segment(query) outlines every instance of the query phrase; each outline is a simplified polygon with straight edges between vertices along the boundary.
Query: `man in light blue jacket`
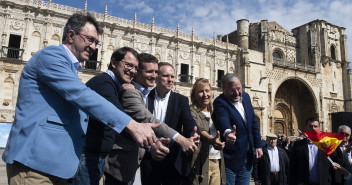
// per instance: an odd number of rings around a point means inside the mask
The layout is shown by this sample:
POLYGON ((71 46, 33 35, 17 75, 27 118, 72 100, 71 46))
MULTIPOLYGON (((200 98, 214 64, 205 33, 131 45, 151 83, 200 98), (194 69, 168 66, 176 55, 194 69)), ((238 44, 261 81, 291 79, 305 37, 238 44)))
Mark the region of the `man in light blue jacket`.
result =
POLYGON ((153 129, 161 124, 140 124, 118 109, 112 104, 83 84, 76 73, 83 68, 78 63, 89 59, 90 55, 94 52, 99 41, 99 35, 102 31, 95 19, 89 15, 75 14, 69 18, 64 29, 63 44, 58 46, 50 46, 37 52, 27 63, 23 69, 20 81, 15 118, 3 156, 3 160, 7 163, 8 184, 66 184, 66 179, 71 178, 76 173, 83 146, 88 120, 88 116, 92 117, 109 126, 118 133, 126 129, 141 147, 146 147, 156 141, 153 129))

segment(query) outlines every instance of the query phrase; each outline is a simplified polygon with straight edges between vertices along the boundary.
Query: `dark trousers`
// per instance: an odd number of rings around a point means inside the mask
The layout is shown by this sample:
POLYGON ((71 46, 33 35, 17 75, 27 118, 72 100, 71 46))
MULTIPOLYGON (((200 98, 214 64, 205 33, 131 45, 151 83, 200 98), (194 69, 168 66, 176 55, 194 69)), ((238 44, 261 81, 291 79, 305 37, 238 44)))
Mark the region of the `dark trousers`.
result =
POLYGON ((271 173, 270 177, 271 185, 280 185, 279 177, 279 173, 276 174, 272 173, 271 173))
POLYGON ((100 154, 84 153, 86 154, 82 154, 78 168, 77 172, 73 178, 68 180, 67 185, 99 185, 99 182, 103 175, 103 167, 105 163, 105 161, 104 156, 98 155, 100 154))
POLYGON ((185 177, 180 174, 179 174, 170 158, 165 158, 164 160, 160 161, 156 161, 152 159, 149 153, 146 153, 141 163, 140 169, 141 173, 141 179, 142 185, 162 185, 160 184, 167 185, 182 185, 184 178, 185 177))
POLYGON ((132 185, 134 183, 134 179, 129 182, 122 182, 118 180, 109 174, 104 172, 105 179, 104 180, 104 185, 132 185))

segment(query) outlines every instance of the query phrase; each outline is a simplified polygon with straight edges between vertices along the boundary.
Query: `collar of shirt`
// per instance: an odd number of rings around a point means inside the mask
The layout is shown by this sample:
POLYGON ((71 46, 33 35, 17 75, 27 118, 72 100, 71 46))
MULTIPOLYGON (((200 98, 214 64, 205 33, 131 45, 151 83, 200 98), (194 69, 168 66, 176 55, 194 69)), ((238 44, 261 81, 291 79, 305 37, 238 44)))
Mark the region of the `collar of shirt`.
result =
POLYGON ((168 100, 171 93, 171 89, 168 93, 167 92, 164 98, 160 98, 156 89, 155 90, 155 99, 162 100, 167 99, 168 100))
POLYGON ((135 87, 137 90, 138 90, 142 93, 145 104, 146 104, 147 100, 147 97, 151 90, 150 88, 146 88, 140 84, 134 81, 132 81, 132 83, 135 87))
POLYGON ((277 149, 276 145, 274 148, 271 148, 268 144, 267 149, 269 150, 273 150, 273 151, 277 150, 277 149))
POLYGON ((69 57, 72 63, 74 64, 76 71, 82 71, 83 69, 78 60, 68 48, 63 44, 61 44, 65 49, 67 54, 68 54, 69 57))
POLYGON ((143 95, 148 95, 150 93, 151 89, 150 88, 146 88, 140 84, 134 81, 132 81, 132 83, 135 87, 135 88, 141 92, 142 92, 143 95))
POLYGON ((242 101, 242 96, 238 102, 231 103, 234 105, 234 106, 238 111, 242 117, 245 123, 247 122, 245 115, 245 112, 244 107, 242 101))
POLYGON ((117 79, 115 75, 112 71, 108 69, 105 73, 107 73, 114 81, 117 85, 119 89, 118 88, 119 91, 122 90, 122 86, 117 79))

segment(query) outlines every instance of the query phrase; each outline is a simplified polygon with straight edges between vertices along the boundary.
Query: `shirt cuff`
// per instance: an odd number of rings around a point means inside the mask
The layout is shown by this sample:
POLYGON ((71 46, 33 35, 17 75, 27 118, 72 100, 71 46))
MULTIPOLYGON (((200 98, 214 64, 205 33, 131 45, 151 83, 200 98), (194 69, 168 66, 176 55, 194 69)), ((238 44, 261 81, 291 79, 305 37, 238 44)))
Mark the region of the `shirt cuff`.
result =
POLYGON ((173 144, 171 143, 175 143, 174 142, 177 137, 177 136, 181 135, 177 132, 172 138, 170 143, 173 144))
POLYGON ((227 133, 231 131, 231 129, 226 129, 223 135, 224 139, 225 138, 227 133))

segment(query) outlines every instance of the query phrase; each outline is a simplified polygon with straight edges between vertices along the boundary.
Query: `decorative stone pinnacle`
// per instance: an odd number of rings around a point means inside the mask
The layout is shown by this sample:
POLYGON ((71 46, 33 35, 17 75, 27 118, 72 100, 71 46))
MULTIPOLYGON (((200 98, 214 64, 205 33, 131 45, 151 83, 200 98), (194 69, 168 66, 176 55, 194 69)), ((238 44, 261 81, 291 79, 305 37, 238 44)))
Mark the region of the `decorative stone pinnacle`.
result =
POLYGON ((108 5, 106 3, 105 8, 105 13, 104 13, 106 17, 107 15, 108 5))
POLYGON ((84 11, 87 11, 87 0, 85 2, 84 11))
POLYGON ((179 32, 179 22, 177 25, 177 32, 179 32))
POLYGON ((152 26, 154 26, 154 16, 152 19, 152 26))
POLYGON ((134 22, 137 22, 137 16, 136 11, 134 17, 134 22))
POLYGON ((194 28, 192 26, 192 35, 194 35, 194 28))

